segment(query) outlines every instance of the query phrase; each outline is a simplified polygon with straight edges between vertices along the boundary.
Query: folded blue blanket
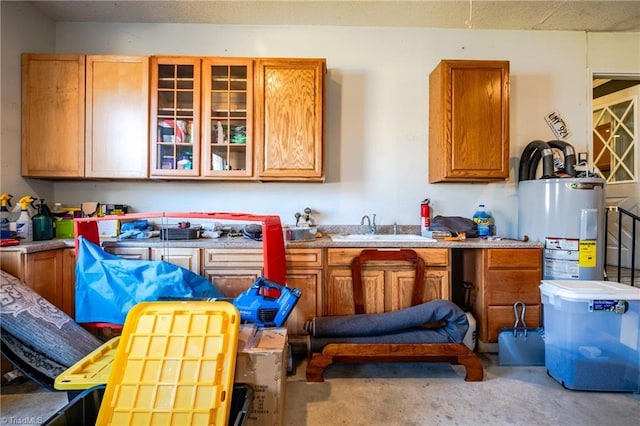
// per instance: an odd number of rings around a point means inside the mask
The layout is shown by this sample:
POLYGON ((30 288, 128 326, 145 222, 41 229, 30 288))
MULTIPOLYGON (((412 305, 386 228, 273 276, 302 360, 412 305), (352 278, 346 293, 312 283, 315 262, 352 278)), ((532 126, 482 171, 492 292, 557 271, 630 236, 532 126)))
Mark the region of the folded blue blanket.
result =
POLYGON ((447 300, 438 299, 400 310, 382 313, 339 316, 319 317, 314 318, 309 327, 311 346, 311 351, 318 352, 328 343, 461 343, 469 327, 468 319, 463 310, 454 303, 447 300), (421 328, 425 324, 442 322, 442 327, 436 328, 421 328))

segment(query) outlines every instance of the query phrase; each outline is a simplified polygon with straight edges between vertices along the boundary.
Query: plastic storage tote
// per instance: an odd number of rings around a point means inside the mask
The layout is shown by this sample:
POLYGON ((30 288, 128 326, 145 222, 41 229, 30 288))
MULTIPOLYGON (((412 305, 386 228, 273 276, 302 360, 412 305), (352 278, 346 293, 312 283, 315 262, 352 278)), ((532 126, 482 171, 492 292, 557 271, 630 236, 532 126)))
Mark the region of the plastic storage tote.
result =
POLYGON ((130 425, 137 424, 153 425, 158 424, 169 425, 226 424, 230 413, 240 319, 238 309, 232 303, 222 302, 190 301, 186 302, 145 302, 135 305, 127 315, 97 418, 96 424, 130 425))
MULTIPOLYGON (((46 420, 43 426, 95 426, 99 410, 104 394, 106 385, 99 385, 90 388, 80 393, 65 406, 50 418, 46 420)), ((241 426, 245 424, 254 396, 254 390, 250 385, 244 384, 234 384, 233 389, 230 413, 227 425, 232 426, 241 426)))
POLYGON ((120 340, 120 336, 116 336, 103 344, 95 350, 70 367, 61 374, 56 377, 54 384, 55 389, 60 390, 66 390, 69 394, 74 396, 82 391, 98 385, 104 385, 108 381, 117 347, 120 340))
POLYGON ((619 283, 606 281, 556 280, 543 280, 540 286, 543 308, 543 317, 545 333, 545 364, 549 375, 568 389, 602 391, 640 392, 640 289, 619 283))

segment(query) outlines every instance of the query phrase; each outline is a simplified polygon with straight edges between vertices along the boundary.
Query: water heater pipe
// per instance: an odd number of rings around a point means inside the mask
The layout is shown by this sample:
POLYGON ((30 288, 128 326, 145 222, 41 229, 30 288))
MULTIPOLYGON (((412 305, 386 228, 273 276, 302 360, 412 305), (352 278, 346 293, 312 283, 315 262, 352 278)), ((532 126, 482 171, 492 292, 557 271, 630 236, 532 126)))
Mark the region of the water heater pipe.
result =
POLYGON ((576 175, 575 164, 576 166, 576 157, 574 147, 570 144, 561 140, 552 140, 547 142, 551 147, 559 149, 563 151, 564 159, 564 171, 567 175, 571 177, 575 177, 576 175))
POLYGON ((550 178, 555 176, 554 171, 552 147, 547 143, 541 140, 534 140, 526 146, 521 157, 519 168, 519 181, 535 179, 535 174, 540 158, 543 162, 543 174, 542 178, 550 178))

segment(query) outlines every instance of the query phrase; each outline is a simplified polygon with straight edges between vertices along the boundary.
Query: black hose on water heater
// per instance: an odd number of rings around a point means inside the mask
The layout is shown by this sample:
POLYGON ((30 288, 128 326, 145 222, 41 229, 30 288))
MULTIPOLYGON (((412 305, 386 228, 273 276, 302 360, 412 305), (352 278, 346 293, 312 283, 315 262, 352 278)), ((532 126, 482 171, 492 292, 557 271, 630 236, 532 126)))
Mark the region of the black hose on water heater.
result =
POLYGON ((526 146, 521 157, 519 168, 519 181, 535 179, 535 173, 540 159, 542 159, 543 165, 543 173, 542 178, 551 178, 555 176, 554 169, 552 148, 548 143, 541 140, 534 140, 526 146))
POLYGON ((576 161, 576 157, 574 147, 570 144, 561 140, 552 140, 547 142, 549 146, 562 150, 564 155, 564 172, 571 177, 575 177, 577 173, 575 169, 576 161))

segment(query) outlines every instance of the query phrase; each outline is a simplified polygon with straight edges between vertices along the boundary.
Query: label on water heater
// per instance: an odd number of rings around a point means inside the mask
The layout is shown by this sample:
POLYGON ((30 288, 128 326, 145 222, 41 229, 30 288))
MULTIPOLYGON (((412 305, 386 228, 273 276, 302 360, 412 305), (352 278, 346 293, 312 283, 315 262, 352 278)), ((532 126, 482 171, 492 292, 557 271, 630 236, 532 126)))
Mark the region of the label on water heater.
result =
POLYGON ((563 260, 546 258, 544 262, 544 275, 545 279, 579 279, 579 267, 577 261, 569 260, 563 260))
POLYGON ((544 275, 545 279, 579 279, 579 241, 576 239, 572 239, 552 237, 545 238, 544 263, 544 275))
POLYGON ((581 240, 579 243, 579 267, 596 268, 596 240, 581 240))

